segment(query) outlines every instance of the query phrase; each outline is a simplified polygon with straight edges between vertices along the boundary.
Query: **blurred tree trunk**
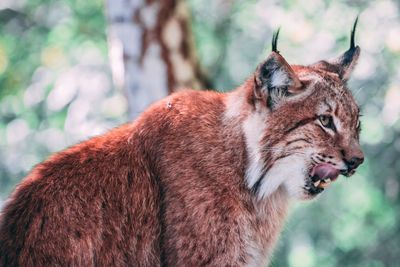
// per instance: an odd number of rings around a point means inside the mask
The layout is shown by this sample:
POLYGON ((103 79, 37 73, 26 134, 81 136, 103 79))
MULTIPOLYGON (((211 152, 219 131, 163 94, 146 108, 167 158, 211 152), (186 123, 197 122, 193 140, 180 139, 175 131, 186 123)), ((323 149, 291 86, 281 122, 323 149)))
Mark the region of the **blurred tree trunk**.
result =
POLYGON ((129 106, 129 117, 136 118, 147 106, 173 92, 185 88, 192 88, 199 89, 207 87, 206 79, 201 70, 197 61, 191 28, 191 19, 184 0, 107 0, 106 4, 109 27, 108 32, 110 61, 114 80, 116 86, 124 89, 127 95, 129 106))

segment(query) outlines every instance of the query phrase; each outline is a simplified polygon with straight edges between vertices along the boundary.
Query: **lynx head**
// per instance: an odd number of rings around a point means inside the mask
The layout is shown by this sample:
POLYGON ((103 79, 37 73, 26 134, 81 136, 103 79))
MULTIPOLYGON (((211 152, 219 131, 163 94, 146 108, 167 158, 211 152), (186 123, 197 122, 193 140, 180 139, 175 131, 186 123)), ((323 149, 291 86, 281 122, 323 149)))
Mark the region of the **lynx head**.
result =
POLYGON ((259 65, 253 77, 252 92, 248 98, 253 110, 243 124, 249 155, 249 161, 246 173, 246 181, 248 186, 261 199, 268 196, 280 187, 284 188, 290 196, 300 199, 309 199, 320 193, 341 174, 349 177, 363 161, 364 156, 359 144, 360 124, 359 118, 360 114, 359 108, 346 84, 360 54, 360 48, 354 44, 354 35, 357 19, 352 29, 350 47, 345 53, 333 60, 321 61, 309 66, 289 65, 277 50, 276 45, 279 32, 275 34, 272 43, 273 50, 266 60, 259 65))

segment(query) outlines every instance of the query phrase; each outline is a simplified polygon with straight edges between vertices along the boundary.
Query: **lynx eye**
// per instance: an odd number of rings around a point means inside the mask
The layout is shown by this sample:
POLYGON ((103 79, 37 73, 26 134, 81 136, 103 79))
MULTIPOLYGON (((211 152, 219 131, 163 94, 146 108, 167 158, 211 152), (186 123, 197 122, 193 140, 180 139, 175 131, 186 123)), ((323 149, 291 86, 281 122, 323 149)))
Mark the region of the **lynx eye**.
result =
POLYGON ((320 115, 319 118, 320 123, 325 127, 330 129, 335 130, 335 127, 333 122, 333 118, 331 116, 327 115, 320 115))

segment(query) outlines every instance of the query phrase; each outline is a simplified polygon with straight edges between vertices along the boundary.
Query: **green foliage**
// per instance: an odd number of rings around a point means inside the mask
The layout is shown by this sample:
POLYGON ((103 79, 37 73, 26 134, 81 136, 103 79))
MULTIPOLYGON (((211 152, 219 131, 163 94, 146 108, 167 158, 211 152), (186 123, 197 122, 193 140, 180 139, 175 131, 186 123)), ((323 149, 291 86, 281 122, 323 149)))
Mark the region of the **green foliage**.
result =
POLYGON ((113 90, 109 73, 106 36, 106 22, 104 14, 103 0, 78 1, 74 0, 62 1, 39 0, 19 1, 6 0, 0 6, 0 177, 0 195, 4 198, 9 194, 19 180, 37 163, 45 159, 49 154, 114 126, 126 120, 126 103, 121 92, 113 90), (114 105, 119 107, 116 112, 114 105))

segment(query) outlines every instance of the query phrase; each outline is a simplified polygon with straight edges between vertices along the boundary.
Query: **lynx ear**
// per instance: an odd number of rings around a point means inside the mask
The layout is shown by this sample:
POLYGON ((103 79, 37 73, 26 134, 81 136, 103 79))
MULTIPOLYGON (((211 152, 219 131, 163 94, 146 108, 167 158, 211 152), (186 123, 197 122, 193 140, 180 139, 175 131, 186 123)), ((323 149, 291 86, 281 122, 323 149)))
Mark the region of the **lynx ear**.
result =
POLYGON ((282 99, 298 92, 302 85, 300 81, 293 70, 283 57, 279 53, 277 50, 277 40, 279 33, 279 29, 274 35, 272 41, 272 52, 265 61, 258 66, 254 76, 255 80, 255 84, 254 93, 256 98, 266 100, 268 106, 272 108, 282 99))
POLYGON ((360 51, 359 46, 355 46, 354 37, 357 24, 358 20, 358 16, 353 25, 351 33, 350 48, 343 54, 337 58, 332 60, 326 61, 321 61, 314 64, 311 66, 313 67, 325 70, 326 71, 336 73, 343 81, 347 81, 350 77, 350 76, 356 65, 359 57, 360 51))

